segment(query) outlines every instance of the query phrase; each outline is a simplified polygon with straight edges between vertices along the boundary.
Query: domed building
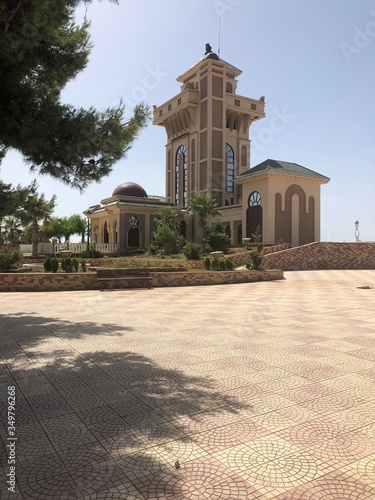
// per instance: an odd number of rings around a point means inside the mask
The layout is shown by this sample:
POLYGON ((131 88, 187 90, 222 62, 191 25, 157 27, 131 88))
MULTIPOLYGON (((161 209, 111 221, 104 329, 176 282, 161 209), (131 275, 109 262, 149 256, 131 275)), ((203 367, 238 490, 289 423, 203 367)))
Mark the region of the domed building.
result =
POLYGON ((102 200, 100 204, 89 207, 84 213, 90 220, 91 226, 91 241, 99 251, 106 253, 113 253, 122 252, 132 248, 140 248, 148 246, 152 240, 152 234, 155 228, 154 221, 155 215, 161 207, 171 205, 162 197, 148 195, 144 188, 135 182, 126 182, 116 187, 110 197, 102 200))
POLYGON ((263 242, 271 244, 282 241, 296 246, 320 240, 320 186, 330 181, 328 177, 295 163, 268 159, 250 168, 250 128, 253 123, 265 117, 265 100, 263 96, 257 100, 237 94, 237 80, 242 71, 223 60, 207 44, 204 56, 176 80, 181 84, 180 92, 160 106, 154 106, 154 125, 164 127, 167 135, 165 176, 166 180, 166 198, 149 196, 140 185, 128 182, 117 187, 111 196, 85 212, 92 222, 92 240, 103 247, 104 251, 114 244, 118 252, 133 247, 145 247, 151 242, 156 213, 162 206, 171 205, 179 214, 182 234, 188 239, 196 239, 198 229, 193 220, 185 220, 184 213, 190 200, 195 194, 204 193, 216 201, 224 224, 233 244, 241 244, 244 237, 249 238, 260 227, 263 242))

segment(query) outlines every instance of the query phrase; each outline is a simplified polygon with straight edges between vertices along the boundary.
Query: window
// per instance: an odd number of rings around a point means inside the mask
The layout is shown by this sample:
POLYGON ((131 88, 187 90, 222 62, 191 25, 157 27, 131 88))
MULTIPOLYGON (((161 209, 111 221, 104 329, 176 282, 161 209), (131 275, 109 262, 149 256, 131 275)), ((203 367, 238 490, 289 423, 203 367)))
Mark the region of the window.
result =
POLYGON ((185 146, 181 145, 178 149, 176 154, 175 175, 175 202, 177 206, 179 204, 180 176, 180 172, 182 171, 182 206, 187 206, 187 186, 188 182, 187 175, 187 152, 185 146))
POLYGON ((261 196, 259 192, 255 191, 251 193, 248 200, 248 203, 250 207, 255 206, 260 206, 261 204, 261 196))
POLYGON ((131 216, 129 219, 129 223, 130 227, 135 229, 139 227, 139 219, 135 216, 131 216))
POLYGON ((227 174, 227 192, 231 192, 230 193, 234 192, 234 152, 232 147, 228 144, 226 144, 226 149, 225 147, 226 152, 227 174))

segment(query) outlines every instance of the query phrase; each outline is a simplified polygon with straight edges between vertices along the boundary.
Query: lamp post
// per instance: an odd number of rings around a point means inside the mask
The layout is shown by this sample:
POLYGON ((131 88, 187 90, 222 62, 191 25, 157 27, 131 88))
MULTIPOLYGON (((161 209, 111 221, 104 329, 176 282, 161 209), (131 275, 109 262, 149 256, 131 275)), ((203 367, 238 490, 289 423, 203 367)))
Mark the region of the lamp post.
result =
POLYGON ((359 222, 357 219, 355 222, 355 237, 357 244, 359 241, 359 222))

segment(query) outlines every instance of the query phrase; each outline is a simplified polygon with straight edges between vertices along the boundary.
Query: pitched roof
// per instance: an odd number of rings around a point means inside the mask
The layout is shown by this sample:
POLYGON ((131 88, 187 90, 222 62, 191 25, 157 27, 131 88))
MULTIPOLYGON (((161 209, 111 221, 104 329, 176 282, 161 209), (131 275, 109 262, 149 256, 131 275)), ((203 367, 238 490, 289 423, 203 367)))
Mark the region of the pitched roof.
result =
POLYGON ((313 178, 320 179, 325 182, 327 182, 331 179, 312 170, 295 163, 276 160, 268 159, 263 162, 253 167, 239 175, 238 178, 242 178, 248 176, 265 172, 272 172, 284 174, 288 175, 308 177, 313 178))

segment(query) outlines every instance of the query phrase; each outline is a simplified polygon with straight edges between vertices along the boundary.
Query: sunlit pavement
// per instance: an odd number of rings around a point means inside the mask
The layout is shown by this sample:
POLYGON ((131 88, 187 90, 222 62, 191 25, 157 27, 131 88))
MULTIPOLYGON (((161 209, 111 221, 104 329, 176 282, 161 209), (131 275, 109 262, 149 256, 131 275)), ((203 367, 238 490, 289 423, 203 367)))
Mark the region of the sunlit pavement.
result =
POLYGON ((247 284, 141 290, 0 294, 1 469, 1 500, 6 499, 179 499, 183 500, 222 499, 364 500, 375 499, 375 270, 367 271, 333 271, 285 272, 285 280, 247 284), (10 437, 8 425, 8 387, 15 386, 15 436, 10 437), (7 460, 15 455, 16 494, 8 491, 10 466, 7 460), (11 454, 9 443, 15 443, 11 454))

